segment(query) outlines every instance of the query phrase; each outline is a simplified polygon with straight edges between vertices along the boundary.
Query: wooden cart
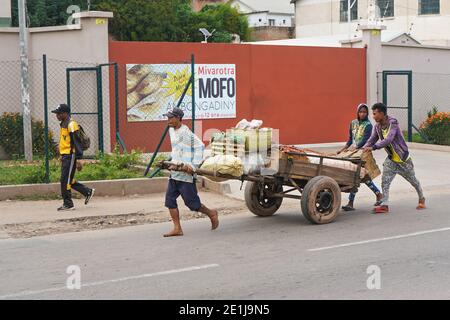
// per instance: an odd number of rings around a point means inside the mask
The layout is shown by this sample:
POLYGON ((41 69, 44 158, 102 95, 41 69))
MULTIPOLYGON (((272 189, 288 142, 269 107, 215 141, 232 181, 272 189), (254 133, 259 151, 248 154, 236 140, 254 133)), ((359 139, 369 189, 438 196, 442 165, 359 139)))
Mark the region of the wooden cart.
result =
MULTIPOLYGON (((245 201, 248 208, 253 214, 264 217, 273 215, 280 207, 284 198, 300 199, 303 214, 308 221, 315 224, 323 224, 332 222, 336 218, 341 206, 341 192, 357 192, 361 182, 360 173, 364 162, 358 158, 339 158, 303 153, 287 152, 279 160, 279 170, 273 175, 263 175, 259 172, 254 172, 237 177, 218 174, 214 172, 199 169, 195 172, 199 175, 209 177, 218 177, 243 181, 247 181, 245 189, 245 201), (355 171, 324 165, 324 159, 348 161, 357 165, 357 170, 355 171), (296 160, 299 156, 315 157, 319 159, 319 164, 296 160)), ((165 161, 162 168, 167 168, 171 163, 165 161)))

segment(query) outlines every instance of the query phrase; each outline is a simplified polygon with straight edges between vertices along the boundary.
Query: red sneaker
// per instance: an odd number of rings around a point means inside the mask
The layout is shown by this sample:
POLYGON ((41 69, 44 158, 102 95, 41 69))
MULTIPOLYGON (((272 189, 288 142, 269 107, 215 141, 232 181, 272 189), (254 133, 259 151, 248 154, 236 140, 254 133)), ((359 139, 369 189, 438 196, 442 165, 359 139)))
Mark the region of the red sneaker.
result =
POLYGON ((389 213, 389 207, 384 205, 380 206, 375 207, 372 213, 376 214, 389 213))
POLYGON ((425 200, 425 198, 421 199, 420 199, 417 207, 416 208, 417 210, 421 210, 426 209, 425 200))

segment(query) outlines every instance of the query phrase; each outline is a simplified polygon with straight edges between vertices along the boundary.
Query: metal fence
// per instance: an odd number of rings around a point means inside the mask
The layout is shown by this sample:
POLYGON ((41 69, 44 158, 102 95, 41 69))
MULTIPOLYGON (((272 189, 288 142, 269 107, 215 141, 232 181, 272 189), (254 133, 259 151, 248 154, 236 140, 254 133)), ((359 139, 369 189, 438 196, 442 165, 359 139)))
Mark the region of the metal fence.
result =
POLYGON ((427 119, 427 115, 435 106, 439 111, 450 112, 450 74, 424 73, 419 73, 413 72, 410 83, 404 73, 390 74, 386 82, 386 77, 383 77, 383 73, 377 73, 378 101, 386 101, 389 114, 398 119, 403 130, 408 130, 409 126, 413 132, 420 132, 420 125, 427 119), (412 105, 408 111, 408 104, 412 105))
POLYGON ((191 60, 162 63, 158 64, 136 64, 118 65, 119 73, 126 75, 126 103, 116 104, 115 113, 116 119, 115 124, 116 134, 115 132, 116 142, 125 150, 137 149, 143 152, 149 163, 145 174, 147 174, 158 153, 167 149, 169 140, 168 135, 167 118, 163 116, 170 108, 179 107, 184 111, 184 123, 189 126, 191 130, 195 130, 195 87, 194 78, 195 68, 194 55, 191 60))
MULTIPOLYGON (((109 81, 110 69, 107 65, 103 66, 90 63, 57 60, 44 57, 38 60, 29 60, 29 87, 32 122, 33 157, 34 161, 44 163, 58 155, 57 148, 59 133, 59 123, 52 111, 58 104, 67 103, 71 106, 72 116, 83 128, 91 140, 91 147, 85 152, 85 156, 95 156, 99 152, 110 152, 110 108, 109 81)), ((0 61, 0 160, 24 160, 24 139, 21 98, 20 61, 0 61)), ((46 179, 48 182, 48 165, 47 167, 46 179)))

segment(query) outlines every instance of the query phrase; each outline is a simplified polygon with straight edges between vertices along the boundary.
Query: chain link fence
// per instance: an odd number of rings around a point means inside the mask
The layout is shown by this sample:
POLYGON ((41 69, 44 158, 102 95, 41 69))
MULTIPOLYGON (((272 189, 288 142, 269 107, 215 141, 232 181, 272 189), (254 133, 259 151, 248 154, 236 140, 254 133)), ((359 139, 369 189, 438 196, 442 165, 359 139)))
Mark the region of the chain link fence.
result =
MULTIPOLYGON (((29 60, 29 89, 32 123, 33 165, 44 164, 48 160, 58 157, 58 146, 60 124, 55 115, 51 112, 58 104, 65 103, 71 105, 72 118, 81 125, 91 140, 91 146, 85 153, 85 157, 93 157, 100 153, 111 151, 110 98, 109 94, 110 68, 88 63, 48 59, 29 60), (46 140, 46 120, 48 125, 48 134, 46 140)), ((0 61, 0 165, 7 165, 14 161, 25 164, 24 149, 23 113, 21 99, 21 76, 20 61, 0 61)), ((49 174, 47 165, 45 176, 47 181, 49 174)))
POLYGON ((168 136, 167 118, 163 115, 174 107, 178 107, 184 111, 183 123, 191 129, 194 127, 195 111, 193 107, 195 100, 195 89, 192 85, 194 62, 192 57, 192 61, 184 61, 154 64, 134 64, 118 65, 118 73, 126 76, 121 83, 126 83, 126 93, 126 99, 121 99, 121 103, 117 105, 116 114, 118 118, 116 122, 116 143, 120 143, 127 150, 139 150, 143 153, 144 161, 149 163, 148 170, 153 163, 157 154, 162 154, 166 159, 170 150, 170 140, 168 136))
MULTIPOLYGON (((446 112, 450 112, 450 74, 424 73, 418 73, 412 72, 412 78, 411 89, 412 93, 411 98, 412 107, 411 114, 413 132, 420 132, 420 125, 427 119, 428 113, 435 107, 439 111, 446 112)), ((389 115, 397 118, 403 130, 407 130, 408 126, 408 79, 403 75, 390 75, 387 83, 385 86, 387 90, 386 95, 389 115)), ((383 73, 377 73, 377 93, 378 101, 383 101, 383 73)))

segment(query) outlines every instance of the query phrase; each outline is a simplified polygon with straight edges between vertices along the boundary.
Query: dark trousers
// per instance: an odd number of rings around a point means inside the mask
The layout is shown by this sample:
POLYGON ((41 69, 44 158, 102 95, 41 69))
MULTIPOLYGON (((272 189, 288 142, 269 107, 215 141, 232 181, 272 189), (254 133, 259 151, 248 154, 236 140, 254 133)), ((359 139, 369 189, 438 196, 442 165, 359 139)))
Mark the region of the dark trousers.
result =
POLYGON ((62 155, 61 172, 61 194, 63 198, 64 204, 68 206, 73 206, 71 191, 72 188, 80 193, 84 196, 87 196, 91 190, 82 184, 78 183, 74 178, 76 170, 76 160, 74 155, 62 155))

